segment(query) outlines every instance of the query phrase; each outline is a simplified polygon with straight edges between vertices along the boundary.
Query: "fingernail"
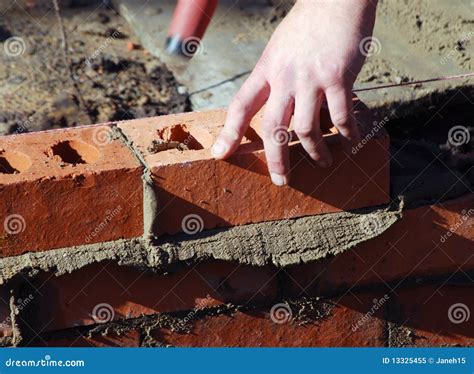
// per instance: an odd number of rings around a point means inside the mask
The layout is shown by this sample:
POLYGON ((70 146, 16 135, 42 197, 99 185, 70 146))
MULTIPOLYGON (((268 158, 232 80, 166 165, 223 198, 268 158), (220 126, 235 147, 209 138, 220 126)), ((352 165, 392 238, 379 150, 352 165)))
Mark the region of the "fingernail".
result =
POLYGON ((286 176, 274 173, 270 173, 271 179, 274 184, 278 186, 283 186, 287 184, 287 180, 286 176))
POLYGON ((211 152, 214 157, 220 157, 226 152, 227 148, 227 146, 221 141, 217 141, 212 147, 211 152))

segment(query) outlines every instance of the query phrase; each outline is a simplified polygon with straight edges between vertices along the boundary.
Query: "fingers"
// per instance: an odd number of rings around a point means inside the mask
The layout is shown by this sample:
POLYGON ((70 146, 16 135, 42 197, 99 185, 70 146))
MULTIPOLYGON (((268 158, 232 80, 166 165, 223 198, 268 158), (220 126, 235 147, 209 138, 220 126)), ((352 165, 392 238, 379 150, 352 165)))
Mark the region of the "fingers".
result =
POLYGON ((263 135, 263 139, 267 164, 272 181, 275 185, 282 186, 288 184, 289 180, 289 155, 288 144, 290 139, 290 135, 288 129, 293 109, 293 99, 282 90, 272 90, 268 101, 266 105, 262 125, 263 135))
POLYGON ((245 82, 235 96, 228 110, 224 127, 213 146, 211 150, 214 157, 221 159, 228 157, 233 153, 240 144, 241 140, 247 129, 252 118, 264 104, 268 97, 269 93, 269 87, 264 77, 258 71, 254 70, 250 76, 245 82))
POLYGON ((346 143, 349 144, 359 141, 359 131, 353 118, 352 113, 352 91, 342 85, 337 85, 328 88, 325 93, 331 118, 331 120, 341 134, 347 141, 346 143))
POLYGON ((303 147, 312 159, 316 161, 319 166, 324 167, 329 167, 332 163, 332 157, 326 144, 322 136, 322 132, 320 128, 320 112, 322 100, 322 91, 319 95, 316 90, 300 90, 297 94, 295 102, 294 125, 295 131, 303 147))

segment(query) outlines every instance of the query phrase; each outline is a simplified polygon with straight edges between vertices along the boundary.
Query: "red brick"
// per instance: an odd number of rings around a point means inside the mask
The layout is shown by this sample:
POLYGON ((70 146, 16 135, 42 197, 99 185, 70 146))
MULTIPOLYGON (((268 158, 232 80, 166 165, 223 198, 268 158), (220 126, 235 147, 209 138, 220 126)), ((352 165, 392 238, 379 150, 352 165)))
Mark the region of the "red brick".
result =
MULTIPOLYGON (((315 322, 302 324, 293 318, 284 323, 277 323, 272 320, 270 310, 243 313, 239 312, 229 316, 225 315, 211 316, 195 321, 190 333, 183 333, 173 332, 167 329, 156 330, 153 335, 161 343, 184 347, 280 347, 371 346, 383 346, 385 333, 383 321, 379 318, 383 315, 383 303, 377 311, 372 310, 374 303, 374 296, 367 294, 347 295, 339 300, 332 300, 334 307, 328 315, 315 322), (357 327, 359 320, 361 325, 357 327)), ((381 296, 379 294, 376 299, 380 300, 381 296)))
MULTIPOLYGON (((122 122, 118 125, 143 155, 152 172, 156 186, 160 208, 156 233, 161 234, 172 234, 182 231, 190 214, 197 215, 197 229, 237 225, 288 218, 288 207, 294 207, 292 217, 297 217, 352 209, 386 203, 389 199, 389 138, 383 134, 370 141, 358 152, 350 157, 344 152, 337 140, 338 135, 331 133, 325 136, 333 155, 334 167, 327 169, 318 168, 306 154, 298 141, 290 143, 290 157, 292 165, 290 186, 278 187, 272 184, 268 175, 262 143, 255 131, 248 131, 244 143, 232 157, 225 161, 212 159, 210 148, 223 125, 225 117, 225 111, 210 111, 208 112, 179 114, 140 120, 122 122), (184 143, 191 150, 156 148, 156 141, 184 143)), ((259 116, 255 118, 254 126, 258 127, 259 116)))
POLYGON ((37 251, 139 236, 143 233, 143 203, 142 170, 137 161, 127 147, 118 140, 111 140, 110 126, 93 126, 85 128, 59 130, 11 136, 0 137, 0 198, 3 203, 0 207, 0 257, 18 255, 30 251, 37 251))
POLYGON ((36 330, 58 330, 73 326, 87 325, 120 319, 131 318, 163 312, 181 311, 214 306, 229 302, 259 302, 271 300, 276 297, 277 281, 273 268, 267 267, 262 268, 246 266, 224 261, 201 262, 193 268, 178 271, 167 275, 160 275, 147 271, 124 267, 110 263, 92 265, 69 274, 58 277, 46 275, 36 281, 36 286, 39 290, 41 299, 36 330), (99 308, 96 314, 96 322, 94 318, 94 308, 99 308))
POLYGON ((90 337, 85 336, 57 339, 45 339, 39 338, 32 344, 29 346, 46 347, 140 347, 140 335, 139 331, 133 330, 120 334, 109 332, 105 335, 94 335, 90 337))
POLYGON ((437 275, 450 274, 462 270, 466 271, 474 269, 474 241, 473 218, 474 194, 468 194, 459 198, 434 205, 404 211, 402 219, 381 235, 358 245, 353 249, 324 261, 286 268, 290 281, 287 291, 292 295, 317 295, 331 293, 336 289, 347 288, 401 281, 406 278, 432 277, 437 275))
POLYGON ((474 340, 474 300, 473 295, 474 289, 472 283, 468 286, 431 286, 403 289, 399 291, 398 301, 401 305, 398 312, 397 320, 402 326, 410 329, 411 345, 427 347, 459 345, 466 346, 474 346, 474 340))

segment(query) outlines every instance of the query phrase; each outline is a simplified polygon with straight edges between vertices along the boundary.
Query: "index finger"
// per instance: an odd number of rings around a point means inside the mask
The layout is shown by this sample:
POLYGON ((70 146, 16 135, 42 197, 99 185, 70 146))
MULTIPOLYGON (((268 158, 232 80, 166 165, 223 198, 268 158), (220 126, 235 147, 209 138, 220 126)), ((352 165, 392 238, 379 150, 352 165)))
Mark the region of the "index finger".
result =
POLYGON ((241 140, 247 129, 252 118, 265 103, 269 95, 269 87, 264 77, 255 69, 235 96, 228 110, 224 127, 213 146, 211 151, 214 157, 221 159, 229 157, 237 148, 240 144, 241 140))

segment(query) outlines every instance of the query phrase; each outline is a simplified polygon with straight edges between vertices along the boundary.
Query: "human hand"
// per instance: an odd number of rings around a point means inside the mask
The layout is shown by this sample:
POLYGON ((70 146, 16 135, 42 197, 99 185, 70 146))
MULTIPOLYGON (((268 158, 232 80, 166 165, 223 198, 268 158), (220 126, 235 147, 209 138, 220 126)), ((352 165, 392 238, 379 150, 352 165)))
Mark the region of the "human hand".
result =
POLYGON ((323 139, 320 124, 320 108, 326 98, 332 122, 348 145, 358 141, 359 135, 357 127, 351 115, 352 107, 352 87, 365 59, 361 45, 371 36, 375 18, 376 0, 352 0, 322 1, 299 0, 288 15, 276 29, 252 73, 235 96, 228 110, 225 125, 212 149, 213 156, 219 159, 228 158, 238 147, 251 119, 266 102, 262 125, 263 140, 268 167, 273 183, 280 186, 288 183, 290 170, 288 145, 278 141, 282 130, 287 131, 293 114, 294 130, 306 152, 320 167, 329 167, 332 163, 332 157, 323 139))

